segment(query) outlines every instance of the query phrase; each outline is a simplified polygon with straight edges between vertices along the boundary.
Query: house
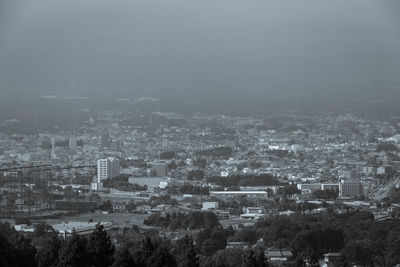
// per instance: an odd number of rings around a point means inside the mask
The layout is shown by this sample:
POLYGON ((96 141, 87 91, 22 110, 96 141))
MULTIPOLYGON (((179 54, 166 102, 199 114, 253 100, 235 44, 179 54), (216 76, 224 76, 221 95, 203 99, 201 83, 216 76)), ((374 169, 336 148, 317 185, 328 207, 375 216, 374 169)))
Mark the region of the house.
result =
POLYGON ((242 210, 244 210, 244 214, 241 214, 240 217, 242 219, 258 219, 266 216, 265 211, 265 209, 260 207, 247 207, 242 210))
POLYGON ((202 205, 202 210, 204 211, 213 210, 217 210, 219 207, 219 203, 217 202, 203 202, 202 205))
POLYGON ((217 210, 215 213, 216 214, 218 219, 221 220, 225 220, 229 219, 229 212, 225 211, 221 211, 217 210))
POLYGON ((126 210, 126 203, 120 202, 113 202, 112 205, 113 207, 112 208, 114 212, 122 212, 126 210))
POLYGON ((284 250, 277 248, 272 247, 272 248, 267 249, 264 253, 265 256, 269 262, 287 262, 293 255, 291 251, 289 250, 284 250))

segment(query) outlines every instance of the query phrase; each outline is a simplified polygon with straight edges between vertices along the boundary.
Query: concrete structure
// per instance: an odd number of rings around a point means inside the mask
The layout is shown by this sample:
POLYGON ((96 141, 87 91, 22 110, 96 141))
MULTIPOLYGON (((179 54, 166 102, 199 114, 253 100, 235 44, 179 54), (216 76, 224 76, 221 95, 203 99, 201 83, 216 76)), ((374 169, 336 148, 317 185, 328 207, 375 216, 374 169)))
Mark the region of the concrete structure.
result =
POLYGON ((240 186, 240 190, 243 191, 264 191, 273 190, 271 191, 275 194, 278 190, 278 189, 284 187, 282 186, 240 186))
POLYGON ((256 198, 267 199, 268 197, 268 193, 264 191, 210 191, 210 195, 211 197, 222 198, 226 198, 243 197, 256 198))
MULTIPOLYGON (((53 229, 64 236, 72 234, 73 231, 80 234, 88 234, 92 232, 96 227, 96 225, 100 222, 63 222, 61 223, 52 225, 53 229)), ((112 227, 112 222, 102 222, 99 224, 103 225, 105 229, 108 229, 112 227)))
POLYGON ((244 209, 244 214, 242 214, 241 213, 240 218, 245 219, 258 219, 266 216, 265 211, 266 210, 260 207, 247 207, 245 208, 244 209))
POLYGON ((293 255, 291 251, 287 250, 283 250, 276 248, 269 248, 264 252, 265 256, 269 262, 275 263, 284 262, 288 261, 293 255))
POLYGON ((341 180, 339 184, 339 197, 356 197, 363 196, 364 194, 364 189, 361 183, 356 181, 351 181, 341 180))
POLYGON ((100 183, 96 181, 95 181, 91 183, 91 190, 95 191, 102 190, 103 188, 103 183, 100 183))
POLYGON ((217 210, 219 207, 219 203, 217 202, 203 202, 202 205, 202 210, 206 211, 209 210, 217 210))
POLYGON ((383 175, 393 172, 393 167, 389 165, 384 165, 386 166, 381 166, 377 168, 377 174, 379 175, 383 175))
POLYGON ((97 162, 97 180, 99 183, 103 180, 110 179, 120 174, 120 164, 118 159, 110 157, 109 157, 105 159, 99 159, 97 162))
POLYGON ((339 185, 336 183, 323 184, 321 183, 315 183, 311 184, 297 184, 297 188, 300 190, 307 190, 311 192, 313 192, 319 190, 337 190, 339 189, 339 185))
POLYGON ((245 207, 244 209, 244 213, 247 214, 261 214, 265 213, 265 209, 261 207, 245 207))
POLYGON ((362 173, 366 175, 369 174, 376 174, 377 172, 377 168, 369 166, 364 166, 362 169, 362 173))
POLYGON ((242 219, 252 220, 256 220, 260 218, 266 217, 268 215, 264 214, 248 214, 244 213, 246 214, 241 214, 240 217, 242 219))
POLYGON ((51 148, 51 158, 54 159, 56 158, 55 145, 55 139, 56 138, 52 137, 51 148))

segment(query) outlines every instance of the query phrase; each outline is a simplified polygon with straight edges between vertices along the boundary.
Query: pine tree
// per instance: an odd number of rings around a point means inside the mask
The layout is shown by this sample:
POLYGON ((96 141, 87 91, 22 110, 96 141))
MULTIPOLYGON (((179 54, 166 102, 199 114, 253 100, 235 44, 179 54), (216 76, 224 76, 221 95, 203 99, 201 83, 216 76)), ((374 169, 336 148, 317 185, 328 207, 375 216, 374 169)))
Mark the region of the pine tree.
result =
POLYGON ((186 267, 198 267, 199 265, 199 261, 195 251, 192 238, 187 235, 185 235, 183 242, 184 240, 184 242, 182 250, 183 250, 182 255, 179 260, 179 266, 186 267))
POLYGON ((39 267, 50 266, 54 266, 57 264, 59 256, 59 252, 61 247, 61 242, 59 238, 57 233, 53 231, 54 232, 50 232, 46 233, 35 240, 35 244, 37 251, 36 258, 37 256, 37 262, 39 267))
POLYGON ((246 256, 243 263, 243 267, 256 267, 257 265, 257 264, 253 250, 248 250, 250 251, 247 251, 245 256, 246 256))
POLYGON ((59 257, 59 261, 57 265, 59 267, 85 266, 90 266, 89 256, 87 250, 87 239, 79 235, 74 231, 71 236, 62 247, 59 257))
POLYGON ((148 258, 147 262, 147 266, 150 267, 174 267, 177 265, 175 260, 174 258, 169 251, 164 245, 159 245, 150 258, 148 258))
POLYGON ((139 265, 135 264, 135 261, 131 253, 131 246, 134 246, 134 244, 130 242, 127 242, 121 249, 116 252, 115 256, 115 260, 112 266, 117 267, 124 267, 137 266, 139 265))
POLYGON ((112 265, 113 261, 114 247, 103 225, 97 224, 95 229, 89 237, 88 248, 88 252, 90 256, 90 260, 91 264, 97 267, 104 267, 112 265))

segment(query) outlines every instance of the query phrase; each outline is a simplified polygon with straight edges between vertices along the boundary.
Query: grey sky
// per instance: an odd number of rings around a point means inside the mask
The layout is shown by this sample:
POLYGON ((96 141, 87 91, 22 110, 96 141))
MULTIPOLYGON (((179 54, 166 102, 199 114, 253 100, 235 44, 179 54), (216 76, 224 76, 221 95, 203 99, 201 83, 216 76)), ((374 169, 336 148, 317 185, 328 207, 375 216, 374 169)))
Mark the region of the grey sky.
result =
POLYGON ((400 5, 398 1, 360 0, 287 1, 247 0, 141 0, 0 0, 0 92, 20 91, 90 95, 97 94, 129 95, 133 92, 143 94, 157 92, 161 96, 183 91, 194 91, 199 94, 237 92, 270 92, 288 95, 338 95, 355 96, 361 93, 365 96, 387 95, 400 90, 400 5))

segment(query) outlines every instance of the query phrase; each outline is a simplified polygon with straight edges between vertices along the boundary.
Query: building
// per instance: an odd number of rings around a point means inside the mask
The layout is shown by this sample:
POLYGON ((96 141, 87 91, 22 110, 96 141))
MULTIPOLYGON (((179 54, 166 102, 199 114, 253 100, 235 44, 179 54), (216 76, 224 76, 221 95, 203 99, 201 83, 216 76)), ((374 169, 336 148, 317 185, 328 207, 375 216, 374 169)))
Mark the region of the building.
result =
POLYGON ((54 159, 56 158, 55 145, 56 147, 55 143, 55 139, 56 138, 52 137, 51 146, 51 158, 54 159))
POLYGON ((99 183, 103 180, 110 179, 120 174, 120 164, 118 159, 110 157, 109 157, 105 159, 99 159, 97 162, 97 179, 99 183))
POLYGON ((248 207, 244 208, 244 214, 242 214, 241 213, 240 218, 245 219, 258 219, 266 216, 265 211, 265 209, 260 207, 248 207))
POLYGON ((362 169, 362 173, 365 175, 375 174, 377 173, 377 169, 375 167, 369 166, 364 166, 362 169))
POLYGON ((268 262, 274 263, 287 262, 293 255, 291 251, 287 250, 282 250, 278 248, 268 248, 264 253, 265 257, 267 258, 268 262))
POLYGON ((217 210, 219 207, 219 203, 217 202, 203 202, 202 205, 202 210, 206 211, 211 210, 217 210))
POLYGON ((265 213, 265 209, 261 207, 246 207, 244 208, 243 209, 245 214, 263 214, 265 213))
POLYGON ((157 161, 152 163, 152 167, 151 171, 154 176, 159 177, 163 177, 167 176, 167 166, 166 162, 162 161, 157 161))
POLYGON ((267 199, 268 197, 268 193, 264 191, 210 191, 210 195, 211 197, 222 198, 226 198, 245 197, 254 198, 267 199))
POLYGON ((356 181, 353 181, 341 180, 339 184, 339 197, 356 197, 363 196, 364 194, 364 189, 361 183, 356 181))
POLYGON ((297 184, 297 188, 302 191, 308 191, 312 192, 320 190, 338 190, 339 185, 336 183, 329 183, 325 184, 319 183, 314 183, 312 184, 297 184))
POLYGON ((103 183, 102 183, 95 181, 91 183, 91 190, 94 191, 98 191, 103 189, 103 183))
POLYGON ((384 165, 386 166, 381 166, 377 168, 377 173, 378 175, 382 175, 389 174, 393 172, 393 167, 389 165, 384 165))

